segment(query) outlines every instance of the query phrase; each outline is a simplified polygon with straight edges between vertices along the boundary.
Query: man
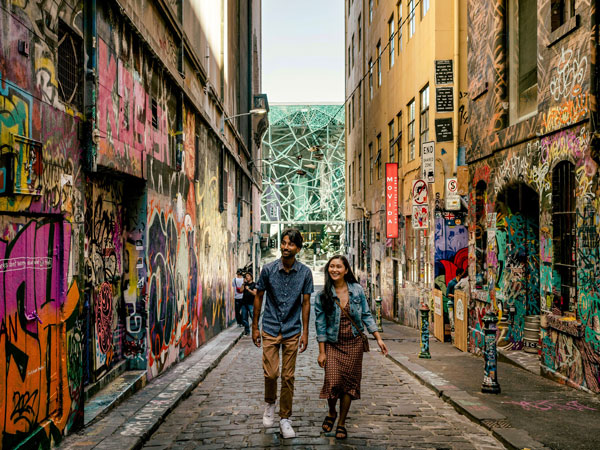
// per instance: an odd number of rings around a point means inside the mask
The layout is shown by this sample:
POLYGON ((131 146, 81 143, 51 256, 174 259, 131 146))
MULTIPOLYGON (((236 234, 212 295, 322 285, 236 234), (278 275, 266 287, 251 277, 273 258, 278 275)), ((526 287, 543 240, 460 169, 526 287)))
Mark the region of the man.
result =
POLYGON ((459 282, 464 274, 464 270, 461 268, 457 268, 455 278, 451 280, 448 284, 446 292, 446 296, 452 301, 454 300, 454 293, 456 286, 459 282))
POLYGON ((253 309, 254 299, 257 291, 255 290, 256 283, 253 282, 253 278, 252 273, 248 272, 244 276, 244 288, 241 311, 243 326, 244 324, 244 334, 245 336, 249 335, 250 329, 250 323, 253 319, 253 309))
POLYGON ((244 281, 243 278, 243 270, 238 269, 235 277, 232 283, 234 290, 235 309, 235 313, 236 321, 239 328, 243 326, 241 311, 244 289, 243 288, 244 281))
POLYGON ((254 312, 252 328, 252 339, 257 347, 261 347, 261 336, 258 328, 264 292, 267 292, 262 324, 263 368, 265 380, 265 409, 263 417, 263 425, 267 427, 273 425, 279 373, 279 351, 281 347, 282 357, 280 406, 280 428, 283 439, 296 437, 290 419, 292 412, 295 366, 298 348, 301 354, 306 350, 308 343, 308 332, 310 308, 310 295, 313 291, 313 280, 311 271, 307 266, 296 260, 295 256, 302 249, 303 239, 298 229, 285 229, 281 237, 281 258, 264 266, 256 287, 257 291, 254 302, 254 312))

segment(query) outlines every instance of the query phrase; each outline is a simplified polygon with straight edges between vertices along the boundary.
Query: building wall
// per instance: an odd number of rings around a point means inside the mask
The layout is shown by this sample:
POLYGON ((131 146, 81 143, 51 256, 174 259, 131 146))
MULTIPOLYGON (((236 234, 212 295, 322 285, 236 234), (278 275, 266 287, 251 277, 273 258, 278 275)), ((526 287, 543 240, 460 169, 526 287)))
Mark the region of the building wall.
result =
POLYGON ((254 238, 259 230, 259 175, 249 172, 248 162, 260 154, 249 119, 244 131, 238 121, 227 120, 222 135, 220 119, 248 111, 260 86, 260 5, 260 1, 251 2, 238 12, 236 2, 149 2, 145 1, 97 2, 97 12, 91 9, 92 2, 77 0, 35 3, 2 1, 0 15, 0 176, 6 175, 0 183, 0 357, 0 448, 14 448, 17 444, 46 448, 83 425, 83 388, 97 383, 116 368, 147 370, 149 380, 184 358, 230 324, 234 316, 230 280, 236 269, 252 263, 254 238), (72 69, 82 101, 65 101, 58 54, 65 28, 82 55, 72 69), (250 38, 252 48, 240 46, 240 29, 250 38), (94 27, 98 34, 92 47, 94 27))
MULTIPOLYGON (((468 117, 464 103, 457 100, 461 92, 466 92, 466 1, 459 2, 459 59, 454 70, 455 108, 462 106, 461 114, 436 112, 435 99, 434 60, 455 60, 454 47, 455 34, 453 2, 431 2, 428 10, 422 15, 420 2, 415 9, 415 33, 410 37, 408 1, 374 1, 373 20, 369 22, 369 0, 346 3, 346 95, 349 100, 346 105, 346 178, 356 180, 346 188, 347 208, 348 252, 362 283, 370 298, 381 296, 384 317, 397 319, 410 326, 416 326, 420 301, 428 301, 434 281, 438 277, 447 284, 445 266, 435 249, 453 246, 454 231, 440 234, 444 241, 436 242, 435 221, 442 220, 445 180, 456 174, 457 148, 464 146, 464 118, 468 117), (452 118, 455 134, 451 142, 435 142, 435 182, 429 185, 430 226, 426 233, 420 232, 413 233, 410 223, 412 216, 412 181, 421 178, 420 137, 420 92, 429 85, 429 141, 435 141, 435 118, 452 118), (399 239, 385 239, 385 163, 390 162, 388 123, 394 120, 394 134, 402 153, 399 162, 397 146, 395 161, 399 163, 399 239), (415 99, 415 159, 409 159, 408 140, 408 104, 415 99), (382 169, 380 178, 369 163, 369 143, 373 145, 374 160, 377 153, 377 136, 380 132, 382 141, 382 169), (394 65, 390 67, 388 22, 391 18, 394 23, 394 65), (381 41, 381 86, 378 86, 376 45, 381 41), (373 99, 369 91, 369 60, 373 61, 373 99), (354 65, 348 55, 348 46, 352 54, 352 35, 355 39, 354 65), (419 268, 410 276, 409 259, 413 259, 419 268), (410 239, 420 243, 422 250, 413 250, 410 239), (402 19, 400 28, 398 4, 402 4, 402 19), (358 47, 359 19, 362 38, 358 47), (400 127, 397 116, 400 112, 403 117, 400 127), (398 40, 399 29, 402 34, 401 46, 398 40), (352 93, 356 111, 352 112, 352 93), (374 179, 370 183, 370 171, 374 179)), ((462 215, 448 216, 453 228, 457 222, 463 227, 462 215)))
POLYGON ((470 120, 468 153, 470 185, 469 260, 471 272, 479 275, 479 286, 474 291, 469 313, 470 349, 476 352, 482 349, 481 319, 486 310, 493 309, 509 319, 500 339, 507 348, 518 349, 524 346, 524 322, 527 315, 542 314, 541 348, 543 372, 565 382, 598 393, 600 389, 599 305, 600 298, 592 280, 598 275, 597 252, 598 231, 598 165, 592 154, 595 148, 592 143, 595 89, 594 71, 595 45, 594 22, 597 12, 591 2, 576 2, 576 25, 552 32, 550 21, 550 1, 542 1, 538 3, 537 52, 537 113, 517 123, 511 123, 507 108, 509 73, 506 58, 504 19, 508 16, 503 2, 469 2, 469 72, 470 120), (575 252, 577 292, 568 309, 562 313, 553 303, 560 290, 560 278, 556 268, 553 210, 553 169, 562 161, 570 161, 575 167, 575 252), (507 195, 516 186, 528 194, 527 210, 515 206, 507 195), (486 236, 485 254, 481 257, 486 265, 478 264, 476 250, 478 236, 486 236), (480 221, 476 215, 477 203, 482 213, 480 221))

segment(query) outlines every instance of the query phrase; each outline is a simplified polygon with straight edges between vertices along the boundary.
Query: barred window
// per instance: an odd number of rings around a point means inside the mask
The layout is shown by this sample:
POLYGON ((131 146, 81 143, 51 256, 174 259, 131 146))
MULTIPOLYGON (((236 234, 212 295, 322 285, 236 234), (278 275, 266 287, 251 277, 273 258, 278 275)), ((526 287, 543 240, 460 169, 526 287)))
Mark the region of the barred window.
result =
POLYGON ((423 143, 429 140, 429 88, 428 84, 420 93, 420 136, 419 155, 421 155, 421 149, 423 143))
POLYGON ((58 37, 57 66, 58 90, 60 98, 63 102, 71 104, 81 109, 83 101, 83 39, 66 24, 61 20, 59 20, 58 37))
POLYGON ((574 165, 568 161, 562 161, 553 168, 552 179, 552 214, 554 249, 554 268, 560 278, 560 292, 554 292, 554 306, 562 311, 568 311, 574 309, 576 298, 576 279, 575 246, 576 239, 575 232, 576 217, 575 206, 575 174, 574 165))
POLYGON ((408 115, 408 143, 409 157, 409 161, 415 160, 415 103, 414 98, 408 105, 407 109, 408 115))

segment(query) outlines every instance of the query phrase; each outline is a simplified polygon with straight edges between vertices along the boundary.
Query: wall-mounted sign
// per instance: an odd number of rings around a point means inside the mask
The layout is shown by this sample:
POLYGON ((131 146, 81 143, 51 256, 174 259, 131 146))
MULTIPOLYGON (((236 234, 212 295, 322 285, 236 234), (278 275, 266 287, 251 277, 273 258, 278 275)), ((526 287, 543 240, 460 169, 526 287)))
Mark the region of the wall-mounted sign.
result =
POLYGON ((412 229, 428 229, 429 225, 429 212, 428 205, 413 205, 412 218, 412 229))
POLYGON ((454 108, 453 103, 453 87, 440 87, 436 89, 436 110, 438 113, 445 112, 453 112, 454 108))
POLYGON ((432 141, 422 143, 422 178, 428 183, 435 183, 435 143, 432 141))
POLYGON ((386 238, 398 238, 398 163, 386 163, 385 167, 386 175, 385 191, 386 201, 386 238))
POLYGON ((458 182, 456 178, 446 178, 445 200, 445 204, 446 210, 452 211, 456 210, 460 210, 460 197, 458 194, 458 182))
POLYGON ((425 180, 420 179, 415 181, 414 179, 412 189, 413 205, 424 205, 428 203, 428 197, 427 184, 425 180))
POLYGON ((453 129, 452 118, 443 118, 439 119, 435 119, 435 133, 437 142, 448 142, 453 140, 453 129))
POLYGON ((453 84, 453 60, 435 60, 435 81, 436 85, 445 84, 453 84))

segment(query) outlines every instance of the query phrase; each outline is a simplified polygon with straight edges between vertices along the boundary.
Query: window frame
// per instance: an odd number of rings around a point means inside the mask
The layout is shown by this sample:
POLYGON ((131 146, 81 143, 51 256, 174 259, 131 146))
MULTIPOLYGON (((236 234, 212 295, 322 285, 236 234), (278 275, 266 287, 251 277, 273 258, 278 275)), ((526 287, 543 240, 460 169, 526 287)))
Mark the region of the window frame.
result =
POLYGON ((428 11, 430 6, 430 1, 428 0, 421 0, 421 20, 424 18, 428 11))
POLYGON ((369 153, 369 184, 371 185, 373 182, 373 144, 371 141, 368 145, 369 153))
POLYGON ((397 4, 398 28, 397 32, 398 48, 398 53, 399 55, 402 49, 402 15, 403 10, 402 12, 403 5, 402 4, 402 0, 400 0, 397 4))
POLYGON ((388 62, 388 69, 390 69, 394 66, 395 60, 394 61, 395 53, 395 39, 394 32, 395 34, 394 23, 394 16, 393 13, 388 22, 388 33, 389 37, 388 48, 388 53, 389 57, 388 62))
POLYGON ((369 82, 370 100, 374 99, 373 98, 373 63, 371 58, 369 61, 369 82))
POLYGON ((401 111, 396 114, 397 127, 396 148, 397 146, 396 152, 399 166, 400 165, 402 165, 402 111, 401 111))
POLYGON ((379 133, 376 138, 377 140, 377 154, 375 162, 377 166, 377 180, 380 180, 382 177, 382 135, 383 134, 379 133))
POLYGON ((381 40, 377 43, 376 47, 377 59, 377 75, 378 87, 381 87, 382 83, 381 59, 381 40))
POLYGON ((408 137, 408 151, 409 161, 413 161, 416 157, 415 152, 415 100, 414 98, 407 104, 408 118, 407 129, 408 137))
POLYGON ((388 123, 388 143, 389 147, 388 152, 388 162, 395 162, 395 149, 394 149, 396 137, 394 127, 395 129, 395 119, 391 119, 393 120, 388 123))
POLYGON ((421 156, 422 150, 422 144, 429 141, 429 111, 430 107, 429 88, 429 83, 419 92, 420 102, 420 107, 419 138, 419 156, 421 156))
POLYGON ((416 30, 416 15, 414 9, 415 11, 415 1, 413 0, 408 0, 408 4, 409 26, 409 40, 415 34, 416 30))

